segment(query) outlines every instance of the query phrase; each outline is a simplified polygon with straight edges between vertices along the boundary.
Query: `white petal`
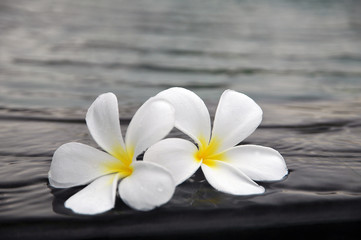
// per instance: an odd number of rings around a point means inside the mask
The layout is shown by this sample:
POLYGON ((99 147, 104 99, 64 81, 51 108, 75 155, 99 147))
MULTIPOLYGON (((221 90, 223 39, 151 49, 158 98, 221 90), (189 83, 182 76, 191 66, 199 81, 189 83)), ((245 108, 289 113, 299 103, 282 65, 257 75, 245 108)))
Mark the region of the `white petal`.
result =
POLYGON ((112 93, 106 93, 99 96, 93 103, 89 108, 86 117, 86 122, 89 130, 92 136, 99 146, 114 156, 122 155, 125 147, 121 132, 119 120, 119 115, 118 104, 116 96, 112 93))
POLYGON ((175 189, 175 185, 172 177, 170 173, 164 168, 154 163, 141 161, 135 161, 133 164, 133 173, 121 181, 118 188, 120 196, 125 203, 129 206, 137 210, 145 211, 150 210, 167 202, 171 199, 175 189))
POLYGON ((151 98, 143 104, 138 110, 135 114, 131 121, 127 130, 126 137, 126 146, 128 152, 134 152, 134 158, 141 153, 153 144, 166 136, 174 126, 174 108, 167 102, 163 100, 154 98, 151 98))
POLYGON ((157 97, 163 98, 170 102, 174 106, 176 115, 175 122, 175 126, 180 130, 189 136, 195 141, 200 144, 199 138, 203 138, 208 144, 210 138, 211 126, 209 112, 202 99, 200 98, 193 92, 183 88, 175 87, 163 91, 158 94, 157 93, 157 97))
POLYGON ((106 153, 89 146, 79 143, 72 142, 60 146, 55 152, 50 166, 49 177, 50 184, 55 187, 62 188, 70 187, 85 184, 99 177, 108 173, 105 164, 110 164, 117 163, 120 161, 106 153))
POLYGON ((238 146, 230 149, 224 153, 228 163, 238 168, 253 180, 266 181, 270 181, 279 180, 283 178, 288 172, 287 167, 283 158, 280 153, 272 148, 254 145, 244 145, 242 146, 238 146))
POLYGON ((212 167, 204 164, 201 165, 204 174, 209 184, 219 191, 235 195, 242 195, 259 194, 265 191, 263 187, 258 185, 238 169, 227 163, 220 161, 215 160, 211 160, 213 163, 212 167))
POLYGON ((219 142, 219 152, 234 146, 250 135, 259 125, 262 119, 262 110, 252 99, 245 95, 232 90, 226 90, 221 97, 216 111, 212 135, 212 141, 215 137, 219 142))
POLYGON ((143 160, 156 163, 164 167, 169 170, 172 175, 174 180, 177 185, 183 182, 194 174, 200 166, 201 162, 196 160, 194 156, 198 150, 196 146, 192 143, 186 140, 174 138, 168 138, 170 139, 165 139, 155 144, 148 149, 145 153, 143 160))
POLYGON ((112 174, 110 175, 102 176, 80 191, 68 199, 65 203, 65 207, 72 209, 75 213, 84 214, 97 214, 102 213, 111 209, 114 207, 116 194, 116 190, 118 178, 118 174, 112 174))

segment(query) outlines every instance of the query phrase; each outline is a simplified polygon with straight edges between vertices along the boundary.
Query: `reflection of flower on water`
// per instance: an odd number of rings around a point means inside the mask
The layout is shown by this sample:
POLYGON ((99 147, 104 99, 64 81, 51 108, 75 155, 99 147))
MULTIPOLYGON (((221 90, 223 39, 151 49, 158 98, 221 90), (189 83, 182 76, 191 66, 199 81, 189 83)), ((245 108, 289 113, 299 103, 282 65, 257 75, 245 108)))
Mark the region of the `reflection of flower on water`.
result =
POLYGON ((197 146, 190 142, 182 139, 172 138, 162 140, 148 149, 144 156, 144 161, 157 163, 167 168, 173 174, 176 184, 180 184, 194 174, 200 166, 208 182, 219 191, 235 195, 246 195, 263 193, 265 189, 251 180, 266 181, 281 180, 288 172, 284 159, 276 150, 266 147, 252 145, 234 146, 251 134, 258 126, 262 119, 262 110, 255 102, 246 95, 230 90, 225 91, 221 97, 218 105, 212 130, 208 111, 204 103, 197 95, 190 91, 182 88, 171 88, 158 94, 157 97, 167 100, 175 107, 176 113, 175 126, 189 136, 196 142, 197 146))
POLYGON ((61 188, 83 185, 93 181, 86 187, 71 197, 65 202, 65 206, 77 213, 86 214, 97 214, 108 210, 114 207, 117 185, 120 197, 129 206, 138 210, 149 210, 165 203, 172 197, 174 190, 174 182, 169 172, 162 167, 153 163, 138 161, 134 159, 148 147, 168 134, 174 124, 174 109, 166 102, 162 100, 151 98, 137 111, 129 125, 124 142, 122 137, 119 122, 118 104, 115 95, 110 92, 99 96, 89 109, 86 118, 89 130, 94 139, 108 154, 86 145, 78 143, 67 143, 58 148, 54 154, 49 174, 50 185, 61 188), (119 178, 121 180, 118 187, 119 178))
MULTIPOLYGON (((234 195, 247 195, 264 193, 264 188, 253 181, 272 181, 282 179, 288 172, 284 159, 276 150, 266 147, 252 145, 234 146, 251 134, 258 126, 262 119, 262 109, 246 95, 227 89, 219 100, 212 131, 209 113, 203 101, 191 91, 181 88, 171 88, 150 99, 137 111, 129 125, 124 141, 120 130, 117 98, 113 93, 101 94, 88 110, 86 120, 89 130, 94 139, 106 152, 101 151, 80 143, 67 143, 58 148, 54 154, 49 174, 50 185, 59 188, 64 188, 83 185, 91 182, 89 185, 65 201, 65 207, 82 214, 95 214, 104 212, 114 207, 117 187, 121 199, 129 206, 138 210, 150 210, 169 201, 173 194, 176 185, 191 177, 200 166, 207 181, 217 190, 234 195), (171 138, 160 140, 169 133, 173 125, 193 139, 197 145, 183 139, 171 138), (148 148, 144 155, 144 161, 136 161, 136 157, 148 148)), ((222 196, 215 194, 207 203, 216 206, 222 196)))

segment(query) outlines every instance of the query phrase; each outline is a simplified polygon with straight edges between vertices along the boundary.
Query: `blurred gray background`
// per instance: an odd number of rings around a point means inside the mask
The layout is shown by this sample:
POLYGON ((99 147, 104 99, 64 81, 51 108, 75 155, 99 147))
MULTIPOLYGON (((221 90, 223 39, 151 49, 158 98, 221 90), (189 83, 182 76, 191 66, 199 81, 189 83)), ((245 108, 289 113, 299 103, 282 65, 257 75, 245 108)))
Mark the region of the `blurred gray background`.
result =
POLYGON ((42 0, 0 0, 0 108, 5 109, 47 109, 53 113, 65 109, 86 109, 96 96, 104 92, 112 91, 119 97, 121 111, 131 112, 149 97, 168 87, 181 86, 195 91, 209 104, 216 105, 222 90, 229 88, 246 93, 261 103, 320 102, 327 102, 360 101, 361 81, 361 1, 353 0, 338 1, 334 0, 304 1, 281 0, 267 1, 218 0, 147 0, 135 1, 101 0, 62 0, 58 1, 42 0))

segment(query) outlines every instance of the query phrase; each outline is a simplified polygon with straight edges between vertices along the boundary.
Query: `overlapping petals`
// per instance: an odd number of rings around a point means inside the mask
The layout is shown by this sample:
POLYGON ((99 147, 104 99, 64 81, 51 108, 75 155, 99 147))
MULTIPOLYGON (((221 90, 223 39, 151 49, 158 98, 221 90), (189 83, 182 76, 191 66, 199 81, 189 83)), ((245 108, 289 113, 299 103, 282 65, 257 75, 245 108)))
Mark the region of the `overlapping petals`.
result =
POLYGON ((90 133, 94 139, 106 152, 101 151, 89 146, 78 143, 67 143, 58 148, 54 154, 49 173, 49 183, 55 187, 69 187, 83 185, 91 182, 89 185, 74 195, 65 202, 65 206, 77 213, 86 214, 95 214, 104 212, 114 207, 117 185, 121 197, 127 205, 138 210, 150 210, 167 202, 173 196, 175 185, 171 173, 163 167, 152 163, 136 161, 136 157, 150 146, 167 135, 174 125, 175 118, 174 108, 166 101, 154 98, 149 99, 135 114, 129 125, 124 143, 122 136, 119 121, 118 104, 115 95, 110 92, 99 96, 87 111, 86 120, 90 133))
POLYGON ((143 162, 138 161, 133 164, 134 171, 133 174, 121 181, 119 185, 119 192, 120 196, 124 202, 133 208, 139 210, 147 211, 152 209, 157 206, 159 206, 169 201, 173 194, 174 188, 174 183, 171 174, 162 167, 158 165, 153 163, 143 162))
POLYGON ((210 116, 207 108, 202 99, 201 99, 194 93, 186 89, 176 87, 161 92, 157 94, 158 98, 166 99, 167 101, 171 103, 176 110, 175 113, 175 126, 182 131, 192 138, 195 142, 199 143, 199 137, 201 136, 209 140, 211 132, 211 127, 210 116))
POLYGON ((198 152, 198 148, 194 144, 189 141, 183 139, 173 138, 169 138, 161 141, 149 148, 145 154, 144 161, 151 161, 163 166, 170 171, 177 185, 183 182, 193 175, 201 165, 201 162, 194 159, 194 155, 198 152))
POLYGON ((191 91, 181 88, 171 88, 158 94, 157 97, 168 101, 174 106, 176 114, 175 126, 189 136, 196 142, 197 146, 185 140, 177 139, 166 139, 159 142, 148 149, 144 156, 144 161, 154 162, 167 168, 172 174, 178 185, 195 173, 200 165, 208 182, 217 190, 231 194, 238 195, 261 194, 265 189, 252 180, 272 181, 282 179, 288 172, 284 159, 276 150, 270 148, 252 145, 234 146, 249 136, 258 126, 262 119, 262 110, 252 99, 245 95, 231 90, 226 90, 221 97, 216 111, 212 134, 210 136, 211 130, 209 114, 203 101, 191 91))
POLYGON ((155 98, 151 98, 151 99, 144 103, 135 114, 133 118, 128 127, 127 132, 125 139, 127 150, 129 152, 134 151, 134 157, 138 156, 141 153, 153 144, 157 142, 166 136, 174 126, 175 116, 174 117, 175 112, 173 107, 169 103, 164 101, 160 101, 155 98))

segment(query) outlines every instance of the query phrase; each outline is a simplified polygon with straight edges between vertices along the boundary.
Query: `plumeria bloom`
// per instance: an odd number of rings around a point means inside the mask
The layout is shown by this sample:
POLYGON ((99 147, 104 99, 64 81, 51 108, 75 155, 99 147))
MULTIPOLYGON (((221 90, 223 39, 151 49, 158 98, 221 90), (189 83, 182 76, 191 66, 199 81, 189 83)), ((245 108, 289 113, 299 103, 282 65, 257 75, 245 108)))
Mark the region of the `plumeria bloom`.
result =
POLYGON ((175 126, 194 140, 197 145, 184 139, 172 138, 165 139, 157 143, 148 149, 144 156, 144 161, 157 163, 167 168, 172 174, 177 185, 192 176, 200 166, 207 180, 216 190, 235 195, 259 194, 265 192, 264 188, 253 181, 272 181, 282 179, 288 172, 284 159, 277 151, 272 148, 254 145, 248 145, 234 146, 252 134, 262 120, 262 110, 252 99, 245 95, 231 90, 226 90, 221 97, 216 112, 212 131, 209 113, 204 103, 197 95, 190 91, 182 88, 171 88, 158 94, 157 97, 168 101, 174 106, 176 115, 175 126))
POLYGON ((65 206, 80 214, 98 214, 114 208, 117 187, 121 199, 129 206, 138 210, 150 210, 169 201, 175 191, 175 184, 170 172, 163 167, 151 162, 137 161, 136 157, 150 146, 167 135, 174 125, 175 117, 174 108, 164 100, 152 98, 143 104, 135 114, 128 127, 124 142, 121 132, 119 120, 118 105, 116 96, 110 92, 99 96, 90 107, 86 115, 86 123, 93 138, 105 152, 83 144, 73 142, 62 145, 55 151, 49 173, 49 180, 52 187, 65 188, 91 183, 89 185, 71 197, 65 202, 65 206))

